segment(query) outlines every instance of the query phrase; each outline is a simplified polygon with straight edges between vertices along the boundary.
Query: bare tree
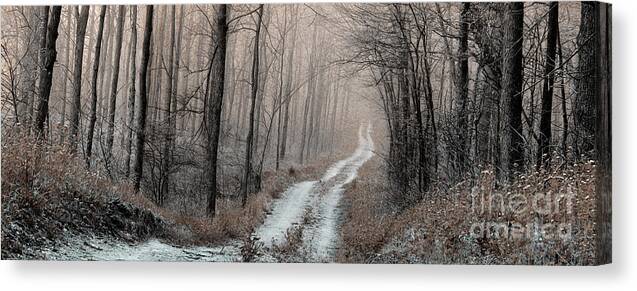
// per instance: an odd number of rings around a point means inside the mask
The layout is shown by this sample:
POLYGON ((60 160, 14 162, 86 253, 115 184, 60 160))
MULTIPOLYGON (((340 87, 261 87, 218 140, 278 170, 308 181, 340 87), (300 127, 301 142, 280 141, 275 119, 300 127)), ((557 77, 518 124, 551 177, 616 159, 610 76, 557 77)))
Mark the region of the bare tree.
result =
POLYGON ((255 120, 255 106, 257 102, 257 97, 259 82, 259 61, 260 38, 263 10, 264 5, 260 3, 259 7, 255 32, 254 48, 253 53, 252 69, 250 107, 250 113, 248 121, 249 123, 248 135, 246 145, 246 149, 244 167, 243 181, 241 185, 241 189, 242 205, 245 206, 250 189, 253 182, 253 177, 252 162, 255 120))
POLYGON ((105 160, 107 164, 106 167, 110 172, 110 162, 112 154, 112 150, 114 137, 115 118, 119 76, 121 51, 122 45, 124 23, 126 10, 124 5, 119 5, 118 10, 115 39, 112 64, 113 64, 110 89, 111 89, 110 94, 108 113, 108 121, 107 119, 108 126, 106 140, 106 155, 105 160))
POLYGON ((142 44, 141 60, 139 76, 139 98, 136 103, 136 116, 135 129, 136 133, 135 160, 133 168, 133 185, 136 191, 139 191, 143 172, 144 148, 148 97, 147 92, 147 79, 150 56, 150 45, 153 27, 153 5, 146 5, 145 27, 144 36, 142 44))
POLYGON ((574 143, 575 155, 578 159, 583 156, 588 158, 592 157, 591 153, 594 148, 595 123, 597 111, 595 107, 595 101, 598 97, 595 93, 595 77, 598 72, 598 68, 595 59, 597 51, 598 37, 596 29, 598 26, 598 3, 588 2, 581 2, 580 28, 577 40, 579 50, 578 55, 579 55, 576 97, 574 105, 574 143))
POLYGON ((541 115, 539 141, 537 156, 537 168, 549 166, 551 159, 551 148, 550 144, 552 135, 551 126, 553 107, 553 98, 555 75, 555 67, 557 35, 559 30, 559 24, 558 20, 559 14, 559 6, 558 2, 550 2, 549 5, 547 43, 544 73, 544 81, 542 95, 541 115))
POLYGON ((71 146, 71 150, 75 151, 77 148, 79 138, 78 134, 80 125, 81 97, 82 73, 82 69, 84 49, 85 36, 90 7, 88 6, 82 7, 81 12, 77 12, 79 8, 76 7, 75 13, 77 17, 76 39, 74 53, 73 91, 71 113, 71 122, 69 138, 71 146))
POLYGON ((214 71, 214 75, 210 77, 208 84, 208 105, 206 119, 207 131, 208 137, 206 145, 206 157, 207 161, 205 171, 205 176, 208 179, 207 212, 210 217, 214 217, 216 209, 217 183, 217 168, 221 114, 224 90, 227 35, 228 28, 227 17, 229 5, 223 5, 217 6, 217 14, 215 30, 216 41, 212 43, 211 50, 214 52, 210 70, 214 71))
POLYGON ((137 39, 137 5, 132 5, 130 9, 131 11, 130 15, 131 21, 131 36, 130 40, 131 60, 129 77, 131 77, 129 81, 130 85, 128 95, 127 110, 127 127, 125 133, 126 137, 125 144, 125 150, 126 154, 124 164, 124 168, 125 176, 128 177, 130 173, 131 154, 132 148, 132 143, 134 128, 135 97, 136 93, 136 61, 137 39))
POLYGON ((456 134, 458 138, 456 161, 458 164, 458 173, 462 175, 467 169, 468 165, 468 148, 467 144, 468 132, 468 117, 467 106, 469 90, 469 76, 468 59, 469 55, 468 48, 468 34, 469 28, 471 3, 467 2, 462 3, 462 9, 460 15, 460 25, 459 36, 457 77, 456 86, 457 97, 456 102, 457 126, 458 130, 456 134))
POLYGON ((106 11, 106 5, 101 5, 98 23, 99 22, 94 51, 95 51, 92 69, 91 82, 91 94, 90 111, 87 138, 87 147, 86 151, 87 165, 90 165, 90 161, 93 149, 93 140, 96 122, 97 118, 96 113, 97 109, 98 87, 97 88, 98 81, 102 42, 104 31, 104 23, 106 11))
MULTIPOLYGON (((597 264, 603 264, 612 263, 612 115, 612 31, 612 13, 610 4, 597 2, 592 4, 598 7, 593 7, 595 31, 596 35, 594 38, 597 45, 595 60, 598 69, 595 83, 595 88, 597 116, 595 137, 596 141, 595 148, 599 167, 597 174, 598 184, 596 188, 597 194, 596 204, 597 214, 596 220, 597 242, 597 264)), ((583 7, 588 4, 582 3, 583 7)))
POLYGON ((501 107, 503 111, 501 146, 502 152, 500 170, 500 179, 504 181, 509 181, 515 172, 522 172, 524 165, 524 139, 522 135, 522 100, 523 96, 522 87, 522 55, 524 2, 511 2, 506 4, 507 8, 504 17, 504 39, 505 47, 502 71, 502 88, 501 107))
POLYGON ((298 12, 298 8, 294 6, 292 23, 291 40, 287 63, 284 100, 283 111, 283 121, 282 132, 280 138, 280 158, 285 159, 287 146, 289 122, 290 118, 290 106, 292 95, 292 89, 294 78, 293 68, 294 62, 294 57, 296 49, 297 32, 298 20, 296 16, 298 12))
MULTIPOLYGON (((65 70, 62 91, 63 101, 62 99, 61 119, 60 124, 63 129, 60 135, 60 139, 63 144, 65 137, 67 133, 63 130, 66 124, 67 99, 68 75, 67 70, 65 70)), ((67 19, 66 26, 69 32, 67 36, 66 51, 64 60, 68 68, 71 63, 70 57, 71 47, 71 39, 70 35, 71 27, 71 19, 72 21, 71 12, 70 6, 67 10, 67 19)))
POLYGON ((49 108, 49 100, 52 83, 53 71, 53 67, 57 56, 56 43, 58 36, 58 28, 60 20, 61 6, 53 6, 51 9, 49 18, 49 7, 45 6, 43 9, 43 25, 46 29, 45 37, 41 47, 41 61, 42 65, 40 70, 39 83, 39 100, 37 114, 35 121, 35 130, 38 136, 44 137, 44 124, 48 116, 49 108))

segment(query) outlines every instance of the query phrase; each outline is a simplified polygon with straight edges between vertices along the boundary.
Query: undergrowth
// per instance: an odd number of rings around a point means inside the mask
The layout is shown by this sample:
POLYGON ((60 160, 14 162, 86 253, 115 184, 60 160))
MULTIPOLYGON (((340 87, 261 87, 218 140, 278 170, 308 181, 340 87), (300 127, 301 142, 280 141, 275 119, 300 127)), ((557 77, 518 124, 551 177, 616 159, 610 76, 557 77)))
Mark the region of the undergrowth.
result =
POLYGON ((218 201, 217 215, 213 218, 189 215, 157 206, 143 193, 136 193, 127 180, 114 181, 105 174, 88 168, 80 153, 72 153, 66 145, 50 144, 18 130, 3 131, 1 156, 2 194, 2 258, 43 258, 42 248, 56 244, 67 236, 77 234, 87 234, 112 237, 132 242, 154 237, 170 240, 180 244, 210 244, 232 239, 245 240, 264 219, 271 202, 290 185, 297 181, 316 178, 329 163, 330 158, 324 157, 302 168, 286 168, 279 171, 264 171, 262 191, 250 195, 246 205, 243 209, 239 201, 228 199, 218 201))
POLYGON ((490 169, 483 170, 479 177, 459 183, 450 188, 433 190, 425 193, 421 201, 403 209, 394 205, 397 193, 389 188, 381 161, 375 157, 362 167, 357 183, 350 185, 344 195, 345 221, 341 230, 343 242, 337 258, 339 262, 362 263, 424 263, 447 264, 502 264, 585 265, 594 263, 595 164, 591 161, 570 165, 556 165, 548 171, 534 172, 519 176, 509 187, 496 186, 494 172, 490 169), (526 201, 526 208, 522 207, 521 201, 526 201))

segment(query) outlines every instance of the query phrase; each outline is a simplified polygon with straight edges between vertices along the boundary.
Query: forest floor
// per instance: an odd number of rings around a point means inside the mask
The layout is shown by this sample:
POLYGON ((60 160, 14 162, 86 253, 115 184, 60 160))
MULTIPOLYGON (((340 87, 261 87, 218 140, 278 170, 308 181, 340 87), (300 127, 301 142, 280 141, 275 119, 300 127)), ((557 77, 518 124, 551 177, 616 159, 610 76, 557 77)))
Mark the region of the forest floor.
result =
POLYGON ((595 263, 595 224, 593 219, 596 211, 596 166, 594 161, 571 164, 563 164, 558 161, 548 170, 534 171, 521 175, 510 185, 496 187, 494 171, 488 168, 483 170, 478 177, 464 180, 450 187, 440 186, 434 187, 421 198, 410 203, 395 204, 408 195, 394 191, 387 179, 386 165, 379 157, 375 157, 359 169, 360 177, 346 189, 343 195, 343 222, 340 229, 341 244, 338 249, 336 261, 341 263, 410 264, 520 264, 543 265, 590 265, 595 263))
POLYGON ((373 156, 374 146, 370 136, 371 125, 359 129, 359 146, 351 156, 337 162, 329 168, 318 181, 302 181, 291 186, 272 202, 262 225, 256 228, 248 239, 234 239, 215 246, 188 246, 154 238, 136 244, 102 236, 80 235, 70 238, 55 246, 44 250, 45 257, 54 260, 128 260, 151 261, 209 261, 222 262, 245 261, 268 262, 334 262, 340 240, 340 227, 342 214, 340 203, 345 186, 356 178, 358 169, 373 156))

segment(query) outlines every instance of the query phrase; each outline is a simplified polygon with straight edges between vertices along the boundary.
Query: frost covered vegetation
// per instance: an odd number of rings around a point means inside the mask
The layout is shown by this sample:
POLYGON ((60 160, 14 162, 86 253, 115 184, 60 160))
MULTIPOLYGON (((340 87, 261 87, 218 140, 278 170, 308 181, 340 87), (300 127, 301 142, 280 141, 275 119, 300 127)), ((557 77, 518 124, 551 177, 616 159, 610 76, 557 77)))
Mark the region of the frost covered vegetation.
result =
POLYGON ((595 166, 593 162, 573 165, 567 168, 556 166, 547 171, 534 172, 522 177, 509 186, 497 190, 493 170, 484 170, 478 179, 463 181, 446 190, 437 189, 428 193, 424 200, 408 207, 398 208, 393 201, 402 199, 387 186, 381 163, 376 159, 361 168, 360 179, 346 191, 344 201, 347 217, 341 231, 343 243, 338 255, 338 261, 352 263, 422 263, 445 264, 534 264, 557 265, 588 265, 596 263, 595 228, 594 222, 596 202, 595 166), (532 198, 536 193, 551 193, 555 196, 547 201, 544 196, 538 202, 543 214, 537 214, 529 203, 525 211, 513 211, 509 206, 510 201, 516 201, 514 194, 532 198), (543 236, 535 232, 537 226, 543 221, 569 227, 562 229, 545 229, 543 236), (496 226, 483 225, 487 222, 498 222, 496 226), (502 228, 502 222, 508 229, 502 228))
POLYGON ((159 207, 144 195, 135 191, 129 182, 114 182, 104 174, 88 170, 84 166, 83 161, 71 153, 67 147, 58 145, 48 145, 24 133, 13 132, 3 135, 2 165, 2 257, 8 259, 13 258, 46 259, 46 252, 64 245, 65 239, 77 236, 99 237, 135 243, 151 238, 160 238, 177 244, 190 245, 205 245, 224 242, 234 239, 242 240, 247 239, 254 229, 263 222, 270 203, 289 185, 298 181, 316 178, 318 173, 327 166, 327 158, 321 159, 301 169, 290 168, 276 172, 266 172, 265 179, 266 187, 250 197, 245 208, 236 206, 237 202, 229 199, 220 203, 218 217, 212 221, 206 218, 182 213, 166 208, 159 207))
POLYGON ((242 261, 249 262, 461 263, 472 264, 598 264, 611 262, 611 18, 609 5, 591 2, 495 3, 459 3, 341 4, 249 4, 2 7, 1 39, 2 75, 2 258, 242 261))

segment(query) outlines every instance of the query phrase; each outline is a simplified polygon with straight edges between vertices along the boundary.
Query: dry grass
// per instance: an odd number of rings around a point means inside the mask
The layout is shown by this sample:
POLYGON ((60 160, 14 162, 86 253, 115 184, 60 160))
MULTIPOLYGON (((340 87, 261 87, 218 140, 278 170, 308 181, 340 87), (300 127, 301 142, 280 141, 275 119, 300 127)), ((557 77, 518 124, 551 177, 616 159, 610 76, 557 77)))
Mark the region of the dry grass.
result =
POLYGON ((257 225, 262 223, 272 200, 276 198, 291 184, 301 180, 316 179, 329 164, 332 159, 324 157, 303 168, 286 168, 277 172, 269 171, 264 173, 262 190, 249 196, 246 207, 242 208, 239 202, 231 199, 219 199, 217 215, 214 219, 193 216, 157 206, 143 194, 135 193, 130 183, 125 181, 115 182, 102 173, 87 169, 84 161, 63 145, 50 145, 16 129, 3 131, 2 142, 2 231, 3 257, 37 252, 38 247, 56 242, 69 232, 82 232, 116 236, 130 240, 140 240, 152 235, 187 244, 208 244, 231 239, 246 239, 257 225))
POLYGON ((189 227, 192 231, 192 236, 187 237, 181 243, 192 243, 197 244, 219 242, 229 239, 240 239, 245 240, 254 230, 258 226, 262 224, 265 218, 273 200, 277 198, 291 185, 301 181, 318 179, 319 175, 328 167, 333 159, 328 157, 324 157, 300 169, 294 168, 281 169, 277 172, 271 171, 265 172, 262 188, 260 192, 249 195, 245 208, 241 208, 239 200, 223 200, 218 203, 218 214, 211 222, 209 218, 183 216, 179 216, 179 222, 189 227))
POLYGON ((370 160, 360 168, 357 179, 348 185, 343 197, 343 203, 345 210, 344 223, 341 229, 341 235, 343 243, 337 254, 337 260, 341 262, 350 262, 365 263, 369 255, 378 253, 385 244, 395 215, 390 211, 390 207, 385 196, 390 190, 380 179, 380 159, 375 157, 370 160))
POLYGON ((342 229, 343 245, 338 261, 364 263, 421 263, 466 264, 532 264, 585 265, 594 263, 594 228, 595 166, 593 162, 571 165, 564 169, 556 167, 547 172, 534 172, 520 177, 510 186, 497 189, 493 170, 484 170, 478 179, 466 181, 446 190, 435 190, 427 193, 422 201, 400 213, 391 210, 392 206, 383 204, 392 193, 387 187, 378 161, 371 161, 364 166, 357 184, 345 192, 347 219, 342 229), (525 199, 529 203, 527 208, 512 206, 525 199), (534 232, 536 225, 547 226, 544 232, 534 232), (545 201, 551 201, 551 210, 545 213, 546 207, 545 201), (566 205, 570 194, 572 208, 566 205), (537 196, 537 207, 532 206, 537 196), (566 227, 560 232, 556 231, 561 227, 566 227), (553 230, 549 226, 556 226, 553 230))
POLYGON ((142 239, 150 235, 162 235, 164 228, 163 220, 157 218, 163 212, 142 195, 136 194, 128 183, 114 183, 104 175, 86 169, 84 162, 69 151, 67 147, 58 145, 50 145, 18 130, 4 132, 2 143, 2 231, 3 257, 21 256, 36 256, 37 248, 56 241, 64 234, 86 232, 90 230, 95 233, 115 236, 128 240, 142 239))
POLYGON ((273 246, 271 250, 273 255, 277 260, 277 262, 288 263, 299 263, 306 262, 309 255, 308 250, 304 248, 304 232, 309 224, 313 223, 313 208, 309 207, 305 209, 305 211, 300 224, 294 225, 287 229, 283 241, 273 246))

